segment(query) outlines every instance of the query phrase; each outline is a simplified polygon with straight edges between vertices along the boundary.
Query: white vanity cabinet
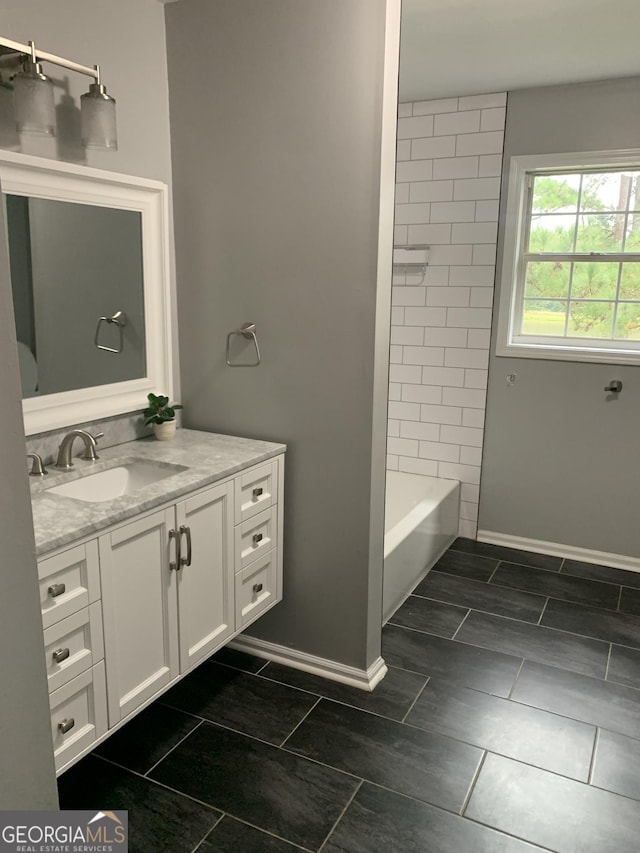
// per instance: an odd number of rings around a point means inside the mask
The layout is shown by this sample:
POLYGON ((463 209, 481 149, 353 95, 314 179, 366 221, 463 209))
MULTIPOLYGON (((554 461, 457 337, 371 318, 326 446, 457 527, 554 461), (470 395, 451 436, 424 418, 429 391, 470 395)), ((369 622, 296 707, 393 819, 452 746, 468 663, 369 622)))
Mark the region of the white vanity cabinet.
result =
POLYGON ((107 530, 96 538, 39 562, 42 608, 57 771, 61 772, 96 745, 99 741, 221 647, 282 598, 282 501, 284 457, 280 455, 185 496, 174 504, 144 513, 107 530))
POLYGON ((169 570, 169 530, 175 526, 174 511, 162 510, 153 514, 126 524, 99 538, 109 715, 109 726, 114 725, 171 682, 179 672, 177 639, 178 629, 175 574, 169 570))
POLYGON ((229 482, 195 495, 176 506, 178 540, 180 545, 179 561, 183 565, 177 568, 180 666, 181 674, 209 656, 235 634, 233 574, 234 548, 233 532, 234 524, 233 500, 235 483, 229 482))
POLYGON ((51 714, 51 727, 55 764, 58 771, 102 737, 107 731, 107 712, 98 551, 97 543, 93 541, 71 548, 59 554, 39 561, 38 568, 44 645, 51 714))
POLYGON ((235 631, 233 588, 233 481, 205 490, 171 507, 125 525, 99 538, 110 726, 114 725, 183 673, 228 641, 235 631))

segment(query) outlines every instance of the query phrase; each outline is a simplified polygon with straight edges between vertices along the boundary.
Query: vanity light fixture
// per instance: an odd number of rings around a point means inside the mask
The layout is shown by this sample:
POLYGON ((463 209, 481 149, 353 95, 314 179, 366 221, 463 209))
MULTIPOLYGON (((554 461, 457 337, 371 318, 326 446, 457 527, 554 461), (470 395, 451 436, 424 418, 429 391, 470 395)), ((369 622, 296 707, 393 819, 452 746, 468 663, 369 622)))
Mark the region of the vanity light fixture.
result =
POLYGON ((52 80, 42 73, 42 65, 38 62, 34 43, 30 42, 30 56, 23 61, 21 70, 17 73, 13 79, 17 128, 20 133, 37 133, 51 135, 55 135, 55 112, 52 80))
POLYGON ((17 128, 19 132, 55 135, 55 112, 52 80, 43 73, 41 62, 46 61, 93 78, 88 91, 81 96, 81 128, 82 140, 84 147, 117 150, 115 99, 109 96, 101 79, 99 66, 88 67, 56 55, 39 50, 31 40, 27 45, 0 36, 0 83, 12 82, 14 90, 17 128))

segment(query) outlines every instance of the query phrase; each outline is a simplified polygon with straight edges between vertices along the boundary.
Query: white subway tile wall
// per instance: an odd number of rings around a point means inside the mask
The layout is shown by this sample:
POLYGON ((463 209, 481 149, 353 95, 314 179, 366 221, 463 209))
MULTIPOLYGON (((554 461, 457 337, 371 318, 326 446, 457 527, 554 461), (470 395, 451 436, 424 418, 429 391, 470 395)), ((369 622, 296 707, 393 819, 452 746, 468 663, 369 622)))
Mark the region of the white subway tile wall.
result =
POLYGON ((390 366, 388 469, 462 481, 459 535, 476 536, 490 332, 495 271, 498 214, 506 102, 506 93, 399 104, 398 124, 395 245, 428 244, 431 248, 424 280, 413 274, 394 274, 390 366))

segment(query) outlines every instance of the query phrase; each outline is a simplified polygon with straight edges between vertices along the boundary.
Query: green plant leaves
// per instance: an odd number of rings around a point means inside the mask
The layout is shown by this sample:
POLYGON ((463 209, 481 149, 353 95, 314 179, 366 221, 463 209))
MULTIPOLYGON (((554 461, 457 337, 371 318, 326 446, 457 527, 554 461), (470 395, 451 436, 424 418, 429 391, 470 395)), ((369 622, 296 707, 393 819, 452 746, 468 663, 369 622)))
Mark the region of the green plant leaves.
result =
POLYGON ((175 404, 169 405, 169 397, 162 395, 156 395, 150 392, 147 396, 149 406, 141 412, 145 418, 145 424, 148 425, 152 423, 159 424, 174 420, 175 416, 175 410, 184 408, 179 404, 175 404))

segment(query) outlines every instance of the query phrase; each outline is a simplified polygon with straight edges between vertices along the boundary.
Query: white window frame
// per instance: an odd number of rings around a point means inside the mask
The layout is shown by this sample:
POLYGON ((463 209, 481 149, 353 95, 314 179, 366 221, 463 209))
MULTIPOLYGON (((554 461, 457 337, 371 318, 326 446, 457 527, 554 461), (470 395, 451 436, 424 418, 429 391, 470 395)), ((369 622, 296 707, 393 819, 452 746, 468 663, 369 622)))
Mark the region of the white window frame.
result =
MULTIPOLYGON (((630 342, 595 341, 585 338, 560 338, 551 342, 549 338, 517 337, 514 330, 518 327, 518 311, 522 310, 524 279, 524 250, 527 238, 528 190, 531 173, 569 173, 595 169, 632 168, 636 171, 640 170, 640 149, 516 156, 511 158, 508 178, 506 215, 496 343, 496 355, 502 356, 589 362, 605 362, 621 364, 640 363, 640 341, 630 342)), ((628 260, 635 258, 635 254, 626 253, 624 257, 628 260)))

